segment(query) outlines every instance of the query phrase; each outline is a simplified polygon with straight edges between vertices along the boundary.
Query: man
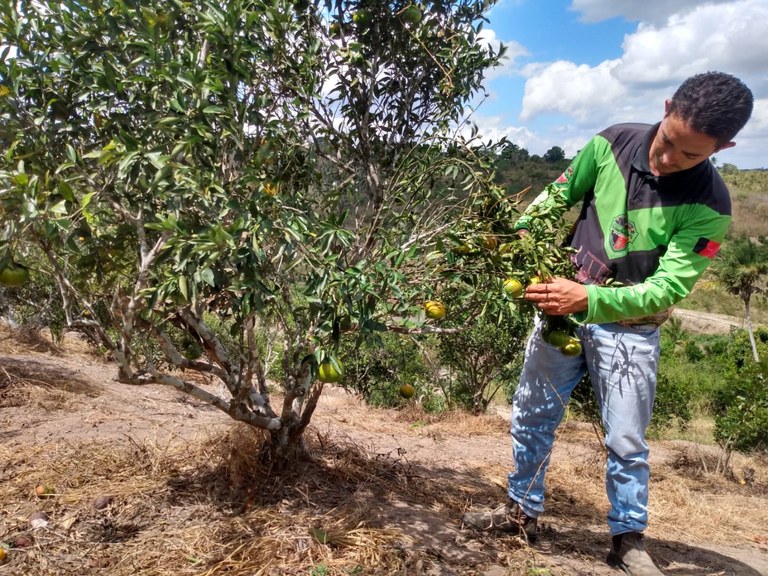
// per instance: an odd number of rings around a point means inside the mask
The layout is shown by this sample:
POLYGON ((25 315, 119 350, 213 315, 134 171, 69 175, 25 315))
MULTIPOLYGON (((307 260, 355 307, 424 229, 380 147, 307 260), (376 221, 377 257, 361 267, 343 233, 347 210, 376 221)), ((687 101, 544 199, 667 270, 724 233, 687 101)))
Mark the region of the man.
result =
MULTIPOLYGON (((541 338, 542 322, 538 322, 527 344, 523 368, 513 404, 511 429, 516 469, 508 475, 508 502, 494 511, 467 513, 462 518, 464 524, 482 530, 512 531, 534 539, 538 517, 544 510, 544 478, 557 428, 574 387, 588 370, 602 415, 607 451, 606 489, 610 505, 608 523, 613 542, 606 561, 633 576, 657 576, 661 574, 645 550, 642 534, 647 526, 649 470, 645 432, 650 422, 656 387, 660 324, 667 318, 673 305, 685 297, 713 259, 731 221, 730 197, 725 185, 708 157, 735 144, 732 139, 751 117, 753 94, 741 81, 727 74, 711 72, 690 77, 666 103, 663 120, 656 125, 626 124, 611 126, 593 138, 578 154, 566 172, 555 183, 557 194, 543 194, 533 203, 564 202, 570 207, 582 202, 580 214, 570 241, 575 250, 576 281, 556 277, 527 288, 524 296, 549 316, 573 315, 584 322, 576 329, 583 351, 576 357, 566 356, 541 338)), ((524 234, 531 217, 524 213, 515 226, 524 234)))

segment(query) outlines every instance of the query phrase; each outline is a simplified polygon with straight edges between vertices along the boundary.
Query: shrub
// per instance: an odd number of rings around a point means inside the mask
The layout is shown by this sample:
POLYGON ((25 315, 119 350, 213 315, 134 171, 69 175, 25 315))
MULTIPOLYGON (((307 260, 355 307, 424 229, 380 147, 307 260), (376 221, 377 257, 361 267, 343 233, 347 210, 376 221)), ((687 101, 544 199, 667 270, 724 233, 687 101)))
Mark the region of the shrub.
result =
POLYGON ((718 408, 719 412, 715 420, 715 438, 729 453, 733 450, 745 452, 753 450, 765 450, 768 446, 768 361, 764 360, 762 362, 749 364, 731 377, 724 388, 720 391, 718 408))
MULTIPOLYGON (((345 385, 360 393, 367 402, 374 406, 391 407, 400 405, 403 401, 399 393, 400 385, 412 384, 416 390, 415 398, 431 397, 432 393, 426 383, 430 380, 431 372, 424 355, 434 345, 430 337, 420 336, 405 337, 399 334, 385 333, 374 333, 364 339, 342 338, 340 354, 345 364, 345 385)), ((429 400, 430 405, 438 405, 434 400, 429 400)))
POLYGON ((444 392, 450 403, 472 410, 477 413, 484 412, 493 397, 502 388, 513 389, 519 375, 526 339, 532 323, 531 314, 505 312, 496 322, 480 317, 468 328, 460 332, 439 334, 439 356, 442 363, 450 369, 444 392))

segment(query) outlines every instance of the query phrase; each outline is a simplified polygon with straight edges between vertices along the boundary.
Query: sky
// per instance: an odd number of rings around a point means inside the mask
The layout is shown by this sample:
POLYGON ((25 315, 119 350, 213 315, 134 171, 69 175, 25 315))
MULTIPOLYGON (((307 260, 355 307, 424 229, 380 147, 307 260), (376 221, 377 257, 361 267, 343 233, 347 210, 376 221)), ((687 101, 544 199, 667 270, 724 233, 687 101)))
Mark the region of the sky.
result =
POLYGON ((542 155, 553 146, 561 147, 570 158, 597 132, 617 122, 657 122, 663 117, 664 103, 687 77, 706 71, 723 71, 739 77, 754 93, 755 105, 751 120, 735 139, 736 146, 715 154, 718 165, 730 163, 741 169, 768 168, 768 0, 714 0, 707 2, 692 0, 500 0, 489 12, 483 35, 487 42, 508 47, 503 64, 488 72, 485 83, 486 94, 471 117, 484 139, 505 137, 534 154, 542 155))

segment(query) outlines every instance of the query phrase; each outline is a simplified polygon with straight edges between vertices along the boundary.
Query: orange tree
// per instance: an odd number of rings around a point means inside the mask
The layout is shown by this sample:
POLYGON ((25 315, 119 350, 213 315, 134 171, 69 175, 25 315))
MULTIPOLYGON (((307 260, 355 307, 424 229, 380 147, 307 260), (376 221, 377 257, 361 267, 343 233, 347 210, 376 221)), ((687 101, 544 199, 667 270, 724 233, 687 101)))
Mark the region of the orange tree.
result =
POLYGON ((0 61, 0 205, 4 262, 19 266, 23 256, 34 259, 33 275, 51 278, 57 288, 67 328, 79 330, 112 355, 122 382, 168 384, 215 406, 233 418, 269 431, 269 450, 282 460, 302 450, 302 437, 323 388, 322 373, 337 381, 343 369, 334 352, 342 331, 423 331, 423 301, 444 292, 465 303, 460 312, 466 318, 495 311, 505 303, 495 285, 512 265, 511 254, 484 243, 501 208, 514 203, 492 186, 491 158, 475 140, 457 136, 468 103, 480 93, 483 74, 502 54, 483 44, 478 36, 489 1, 471 0, 426 3, 331 0, 324 2, 238 0, 217 2, 119 0, 4 3, 0 17, 3 57, 0 61), (264 341, 280 334, 281 406, 271 404, 264 341), (217 394, 184 375, 196 372, 210 375, 225 384, 227 395, 217 394), (464 255, 453 252, 457 245, 469 248, 464 255), (477 249, 488 252, 473 261, 477 249))

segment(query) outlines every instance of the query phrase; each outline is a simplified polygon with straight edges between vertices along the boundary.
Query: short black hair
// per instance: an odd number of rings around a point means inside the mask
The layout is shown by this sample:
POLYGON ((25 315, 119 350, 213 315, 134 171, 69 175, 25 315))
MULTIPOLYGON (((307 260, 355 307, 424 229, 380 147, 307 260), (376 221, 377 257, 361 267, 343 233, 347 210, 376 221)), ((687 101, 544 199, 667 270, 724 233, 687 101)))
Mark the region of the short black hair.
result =
POLYGON ((729 142, 743 127, 750 118, 753 108, 753 94, 743 82, 734 76, 720 72, 707 72, 692 76, 683 82, 672 97, 668 113, 681 119, 693 129, 716 139, 719 145, 729 142))

